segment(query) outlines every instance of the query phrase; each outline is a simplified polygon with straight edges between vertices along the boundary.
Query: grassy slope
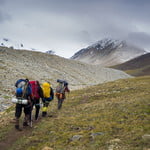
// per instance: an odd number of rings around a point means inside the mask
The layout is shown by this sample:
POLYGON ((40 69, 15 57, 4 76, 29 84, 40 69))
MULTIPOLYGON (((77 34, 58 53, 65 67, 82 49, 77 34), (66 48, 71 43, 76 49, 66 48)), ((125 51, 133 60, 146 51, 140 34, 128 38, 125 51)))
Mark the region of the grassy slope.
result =
POLYGON ((133 76, 139 76, 150 75, 150 53, 146 53, 148 54, 145 54, 136 58, 133 59, 121 64, 113 66, 111 67, 113 68, 125 71, 127 73, 133 76))
MULTIPOLYGON (((57 111, 56 108, 57 101, 56 100, 51 103, 49 114, 54 115, 51 117, 47 117, 42 119, 38 124, 34 125, 33 131, 28 137, 24 136, 19 138, 13 145, 10 150, 41 150, 44 146, 48 146, 56 150, 105 150, 113 148, 113 150, 141 150, 145 148, 150 148, 150 144, 141 137, 145 134, 150 134, 150 123, 149 125, 150 117, 150 111, 149 107, 150 103, 150 91, 149 93, 150 85, 150 76, 146 77, 141 77, 116 81, 103 84, 89 88, 78 91, 73 91, 65 102, 61 111, 57 111), (75 135, 82 135, 81 139, 76 141, 70 141, 71 137, 75 135), (96 133, 98 132, 102 133, 102 135, 95 136, 94 139, 91 135, 92 133, 96 133)), ((2 131, 5 127, 0 129, 2 131)))

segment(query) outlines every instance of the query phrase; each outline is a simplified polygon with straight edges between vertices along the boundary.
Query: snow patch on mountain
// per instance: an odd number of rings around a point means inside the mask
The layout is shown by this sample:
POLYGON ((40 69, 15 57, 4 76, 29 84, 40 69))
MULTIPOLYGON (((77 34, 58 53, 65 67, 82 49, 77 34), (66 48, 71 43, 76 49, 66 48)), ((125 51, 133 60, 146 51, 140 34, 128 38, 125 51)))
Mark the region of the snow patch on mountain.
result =
POLYGON ((126 41, 107 38, 104 39, 99 41, 87 47, 80 50, 71 57, 71 59, 79 60, 80 61, 91 64, 105 66, 109 66, 119 64, 127 61, 141 55, 145 54, 146 52, 145 50, 140 48, 136 46, 126 42, 126 41))
POLYGON ((21 49, 34 50, 34 48, 30 48, 25 46, 23 43, 15 41, 16 40, 12 40, 8 38, 0 38, 0 46, 11 48, 16 49, 21 49))
MULTIPOLYGON (((32 48, 32 47, 28 45, 28 46, 23 43, 24 42, 20 42, 10 39, 11 38, 6 38, 0 37, 0 46, 9 48, 19 50, 27 50, 34 51, 38 51, 42 52, 43 51, 36 48, 32 48)), ((53 54, 54 56, 55 52, 56 51, 50 50, 48 50, 43 53, 52 54, 53 54)))
POLYGON ((111 39, 109 38, 105 38, 105 39, 98 41, 90 46, 87 47, 87 49, 94 48, 99 49, 103 49, 109 46, 110 45, 113 47, 111 48, 116 48, 116 47, 124 45, 123 44, 122 45, 123 41, 111 39))

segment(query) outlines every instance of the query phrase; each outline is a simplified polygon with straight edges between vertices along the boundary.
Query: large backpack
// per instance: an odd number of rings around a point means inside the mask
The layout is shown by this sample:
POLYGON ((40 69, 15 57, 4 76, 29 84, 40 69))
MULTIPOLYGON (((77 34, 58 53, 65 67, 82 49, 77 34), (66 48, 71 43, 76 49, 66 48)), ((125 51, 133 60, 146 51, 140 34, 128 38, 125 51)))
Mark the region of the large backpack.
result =
POLYGON ((50 84, 46 82, 42 84, 43 98, 49 98, 50 97, 51 89, 50 84))
POLYGON ((29 82, 31 86, 32 92, 31 97, 32 95, 32 99, 39 99, 40 97, 39 89, 39 85, 38 81, 29 81, 29 82))
POLYGON ((67 81, 58 79, 58 81, 57 79, 58 84, 56 88, 55 96, 59 99, 62 99, 63 98, 65 94, 65 90, 68 85, 68 82, 67 81))
POLYGON ((16 87, 16 97, 19 98, 26 98, 31 95, 31 89, 30 85, 28 81, 24 79, 21 79, 17 80, 17 81, 15 85, 16 87))
POLYGON ((65 89, 68 84, 68 82, 67 81, 58 79, 58 81, 57 79, 58 84, 56 88, 56 93, 58 93, 63 94, 65 91, 65 89))
POLYGON ((62 95, 65 91, 65 88, 64 83, 58 83, 57 87, 56 88, 56 93, 61 93, 62 95))

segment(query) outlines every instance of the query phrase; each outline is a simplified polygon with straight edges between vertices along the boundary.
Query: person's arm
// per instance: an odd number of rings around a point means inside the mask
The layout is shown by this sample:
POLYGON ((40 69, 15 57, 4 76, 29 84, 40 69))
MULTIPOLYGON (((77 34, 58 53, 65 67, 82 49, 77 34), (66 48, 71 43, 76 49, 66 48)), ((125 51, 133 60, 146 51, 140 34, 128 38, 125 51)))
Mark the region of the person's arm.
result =
POLYGON ((66 90, 64 91, 69 93, 70 91, 68 87, 68 86, 64 89, 66 90))
POLYGON ((52 98, 53 100, 54 96, 54 92, 52 88, 51 87, 51 91, 50 95, 52 98))
POLYGON ((39 95, 42 99, 43 97, 43 91, 41 87, 39 85, 39 95))
POLYGON ((32 106, 32 100, 30 94, 27 98, 28 102, 29 105, 32 106))

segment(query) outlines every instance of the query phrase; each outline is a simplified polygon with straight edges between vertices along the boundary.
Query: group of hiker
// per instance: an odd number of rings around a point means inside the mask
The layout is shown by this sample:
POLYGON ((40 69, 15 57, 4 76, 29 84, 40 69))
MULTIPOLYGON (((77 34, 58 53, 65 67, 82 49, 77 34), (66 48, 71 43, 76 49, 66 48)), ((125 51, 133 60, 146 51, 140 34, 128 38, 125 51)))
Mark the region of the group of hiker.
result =
POLYGON ((39 81, 29 81, 29 79, 20 79, 16 81, 15 86, 16 87, 15 96, 12 100, 13 103, 16 103, 15 116, 15 127, 17 130, 21 130, 19 121, 22 113, 22 109, 24 109, 24 112, 25 116, 23 122, 23 126, 32 126, 32 112, 34 105, 35 107, 35 118, 34 118, 37 122, 39 115, 41 105, 40 100, 41 98, 42 102, 42 117, 45 117, 47 114, 48 107, 50 102, 54 99, 54 94, 58 100, 58 104, 57 108, 58 110, 61 109, 62 105, 63 102, 66 97, 65 94, 65 92, 70 92, 69 88, 68 87, 68 82, 64 80, 57 79, 57 83, 58 83, 54 93, 54 90, 49 82, 44 82, 44 83, 40 85, 39 81))

